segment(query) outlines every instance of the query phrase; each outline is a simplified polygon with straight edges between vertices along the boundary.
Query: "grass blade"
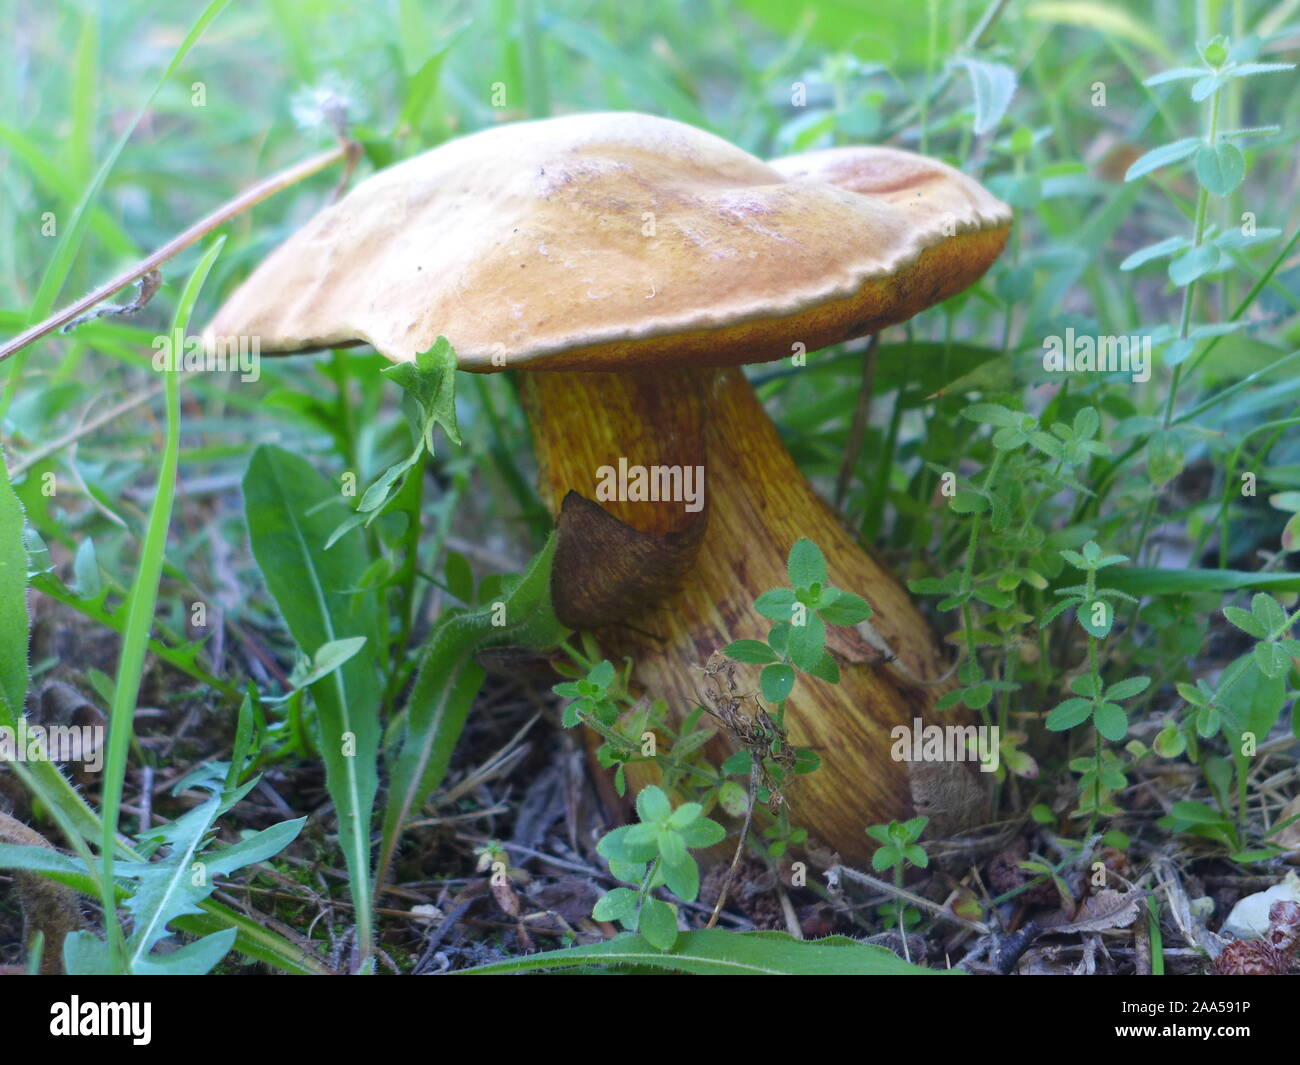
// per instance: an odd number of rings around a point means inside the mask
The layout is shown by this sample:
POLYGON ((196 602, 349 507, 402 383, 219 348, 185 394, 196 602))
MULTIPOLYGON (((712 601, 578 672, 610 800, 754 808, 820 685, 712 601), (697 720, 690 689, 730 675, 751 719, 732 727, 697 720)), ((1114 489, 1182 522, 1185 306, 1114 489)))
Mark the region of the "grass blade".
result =
MULTIPOLYGON (((67 277, 85 234, 91 211, 107 178, 139 123, 148 112, 158 94, 207 28, 231 0, 211 0, 179 45, 167 67, 138 111, 123 130, 76 207, 63 237, 55 247, 54 254, 44 273, 28 315, 28 322, 38 322, 48 315, 67 277)), ((29 350, 16 356, 0 405, 0 421, 5 416, 16 391, 29 350)))
MULTIPOLYGON (((110 715, 101 805, 101 895, 111 953, 124 960, 122 931, 114 916, 113 868, 120 807, 137 699, 155 613, 178 474, 180 443, 180 369, 170 368, 164 371, 166 406, 165 440, 159 478, 140 554, 140 561, 125 607, 126 621, 110 715)), ((224 244, 224 236, 214 242, 192 273, 181 296, 173 319, 172 338, 183 337, 200 291, 224 244)))

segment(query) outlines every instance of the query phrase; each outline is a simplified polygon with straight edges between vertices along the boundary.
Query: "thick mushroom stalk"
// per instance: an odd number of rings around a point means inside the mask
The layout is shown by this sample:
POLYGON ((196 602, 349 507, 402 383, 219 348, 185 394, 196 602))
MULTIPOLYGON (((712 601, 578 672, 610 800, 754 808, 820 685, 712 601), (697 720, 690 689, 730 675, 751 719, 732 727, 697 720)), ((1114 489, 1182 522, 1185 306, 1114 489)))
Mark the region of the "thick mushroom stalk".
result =
POLYGON ((928 719, 942 688, 904 678, 937 678, 946 666, 938 643, 900 586, 844 531, 795 466, 738 367, 819 349, 896 324, 974 284, 1003 249, 1011 212, 974 181, 945 164, 893 149, 843 148, 766 163, 715 136, 668 120, 633 114, 592 114, 498 127, 458 139, 375 175, 319 214, 268 257, 229 299, 204 334, 209 350, 251 336, 268 355, 367 341, 392 361, 412 360, 445 334, 466 372, 518 371, 535 438, 544 494, 560 523, 553 593, 559 613, 578 627, 595 629, 608 655, 633 657, 639 686, 683 715, 698 699, 701 665, 731 639, 766 637, 769 624, 752 610, 757 594, 784 584, 787 552, 801 535, 823 548, 834 584, 869 600, 876 635, 832 628, 826 645, 842 666, 840 685, 803 677, 786 709, 791 742, 819 749, 824 768, 789 788, 792 811, 810 831, 853 860, 870 851, 864 827, 920 809, 937 816, 973 801, 965 766, 911 767, 890 757, 890 728, 928 719), (601 497, 601 471, 621 465, 704 470, 702 506, 601 497), (882 639, 905 669, 880 663, 882 639))
MULTIPOLYGON (((570 491, 591 498, 602 466, 621 455, 633 466, 674 465, 697 447, 679 435, 682 418, 672 427, 655 415, 669 402, 684 411, 706 408, 699 427, 707 511, 703 534, 688 573, 657 603, 595 630, 602 648, 614 659, 627 655, 635 662, 634 683, 643 691, 665 699, 678 719, 698 703, 702 686, 701 668, 711 655, 735 638, 765 638, 772 623, 754 611, 753 600, 765 590, 788 584, 784 566, 791 543, 804 535, 825 551, 833 583, 866 598, 875 611, 870 623, 910 672, 922 679, 939 678, 947 668, 942 650, 904 589, 849 535, 799 471, 739 368, 625 373, 530 374, 521 382, 539 461, 543 498, 557 514, 570 491)), ((788 794, 793 820, 846 857, 861 857, 869 848, 864 826, 910 815, 914 808, 907 764, 891 759, 890 728, 920 718, 932 724, 934 701, 945 687, 914 684, 885 663, 864 634, 850 628, 831 628, 826 646, 842 665, 839 685, 802 675, 786 709, 791 744, 818 749, 823 768, 795 782, 788 794)), ((682 502, 617 502, 604 508, 642 532, 667 532, 682 502)), ((593 557, 590 569, 557 563, 554 580, 557 600, 566 595, 566 586, 601 582, 601 560, 593 557)), ((952 794, 968 801, 972 789, 960 769, 952 794)), ((722 759, 732 752, 719 737, 710 753, 722 759)), ((941 817, 944 812, 941 801, 927 811, 941 817)), ((645 768, 633 784, 646 783, 645 768)))

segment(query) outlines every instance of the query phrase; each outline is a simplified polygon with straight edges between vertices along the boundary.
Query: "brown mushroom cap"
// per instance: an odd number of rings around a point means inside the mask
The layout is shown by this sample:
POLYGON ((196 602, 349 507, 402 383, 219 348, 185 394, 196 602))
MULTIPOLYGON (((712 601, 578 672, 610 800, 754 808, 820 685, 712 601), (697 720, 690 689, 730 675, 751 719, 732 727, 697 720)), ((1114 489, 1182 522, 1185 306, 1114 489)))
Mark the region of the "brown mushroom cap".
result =
POLYGON ((338 203, 323 210, 268 257, 227 301, 203 336, 210 351, 222 339, 257 336, 263 352, 293 352, 367 341, 393 361, 410 360, 445 333, 465 370, 488 372, 507 368, 607 370, 679 365, 717 366, 766 361, 788 355, 797 341, 810 351, 899 322, 975 283, 1004 245, 1011 211, 973 180, 944 164, 894 149, 834 149, 767 164, 717 137, 674 121, 633 113, 600 113, 495 127, 443 145, 368 178, 338 203))

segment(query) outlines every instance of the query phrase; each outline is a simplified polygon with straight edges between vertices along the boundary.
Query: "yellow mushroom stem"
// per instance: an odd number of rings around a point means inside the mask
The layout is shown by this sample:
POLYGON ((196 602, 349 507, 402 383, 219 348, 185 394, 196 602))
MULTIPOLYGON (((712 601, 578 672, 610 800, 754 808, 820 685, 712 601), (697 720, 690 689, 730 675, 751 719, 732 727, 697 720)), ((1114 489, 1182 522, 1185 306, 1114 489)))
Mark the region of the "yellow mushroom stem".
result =
MULTIPOLYGON (((605 466, 703 465, 705 509, 693 514, 679 501, 601 501, 602 508, 641 533, 684 538, 685 565, 673 588, 627 618, 593 629, 601 648, 616 663, 626 655, 635 662, 634 683, 640 692, 666 700, 675 723, 699 704, 704 687, 702 669, 712 654, 736 638, 766 639, 772 622, 755 612, 753 602, 763 591, 788 585, 785 562, 794 540, 808 536, 824 551, 833 585, 866 598, 874 612, 869 623, 914 677, 936 679, 948 672, 948 656, 904 589, 843 527, 798 469, 740 369, 676 369, 627 373, 525 372, 520 383, 535 442, 542 497, 555 514, 572 491, 595 501, 605 466)), ((913 814, 908 764, 891 758, 893 726, 939 722, 932 707, 948 686, 914 684, 885 663, 871 636, 856 628, 828 628, 827 649, 838 659, 842 679, 837 686, 801 673, 786 707, 790 743, 817 749, 823 768, 793 781, 787 794, 793 821, 849 860, 862 860, 873 849, 864 827, 913 814)), ((599 578, 586 571, 618 562, 598 554, 604 547, 577 563, 557 564, 554 585, 558 599, 575 599, 574 589, 599 578)), ((739 666, 738 677, 744 689, 757 691, 759 667, 739 666)), ((633 790, 651 781, 652 766, 628 774, 633 790)), ((718 736, 707 750, 720 762, 733 750, 718 736)))

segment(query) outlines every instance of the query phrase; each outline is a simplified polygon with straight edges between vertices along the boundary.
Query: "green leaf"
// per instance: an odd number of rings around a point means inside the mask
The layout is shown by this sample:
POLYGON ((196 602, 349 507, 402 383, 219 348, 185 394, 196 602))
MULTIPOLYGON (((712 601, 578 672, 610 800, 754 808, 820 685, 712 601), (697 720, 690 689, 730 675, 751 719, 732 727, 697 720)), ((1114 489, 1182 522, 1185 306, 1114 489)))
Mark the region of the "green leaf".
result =
POLYGON ((456 416, 455 395, 456 356, 447 338, 439 335, 430 349, 417 354, 414 361, 399 363, 381 370, 382 374, 392 380, 416 399, 423 414, 421 428, 424 444, 430 454, 434 454, 432 432, 435 426, 441 426, 449 439, 458 445, 462 443, 456 416))
POLYGON ((1178 728, 1171 723, 1163 728, 1157 736, 1153 744, 1155 751, 1163 758, 1171 759, 1180 756, 1186 748, 1187 744, 1186 738, 1178 728))
POLYGON ((552 969, 602 967, 664 970, 699 975, 958 975, 958 970, 935 971, 907 962, 888 950, 841 937, 804 941, 779 932, 736 933, 713 929, 685 932, 677 936, 676 950, 668 955, 656 949, 641 935, 622 935, 602 943, 534 954, 464 970, 459 975, 544 971, 552 969))
POLYGON ((1017 427, 1021 424, 1022 414, 1000 405, 989 403, 976 403, 968 406, 961 411, 961 416, 973 421, 998 427, 1017 427))
POLYGON ((732 817, 740 817, 745 814, 748 804, 747 791, 735 781, 727 780, 722 783, 718 790, 718 801, 723 810, 732 817))
POLYGON ((611 862, 611 871, 613 871, 612 863, 621 862, 630 864, 647 862, 657 856, 657 848, 652 836, 649 842, 638 842, 631 837, 632 830, 640 826, 627 825, 615 829, 605 834, 597 844, 597 852, 611 862))
MULTIPOLYGON (((224 848, 200 852, 199 846, 221 807, 219 795, 168 826, 167 841, 171 847, 165 859, 144 863, 124 863, 117 866, 118 875, 133 879, 138 885, 126 905, 134 920, 134 929, 128 944, 128 971, 143 975, 174 972, 170 955, 150 953, 155 944, 168 934, 168 925, 178 916, 199 912, 197 903, 215 891, 216 879, 275 855, 291 843, 306 822, 305 817, 275 825, 224 848)), ((230 947, 229 943, 211 962, 213 966, 230 947)), ((192 955, 186 964, 197 962, 192 955)), ((233 942, 234 929, 228 931, 233 942)), ((177 965, 176 973, 185 967, 177 965)))
POLYGON ((1202 803, 1191 801, 1175 801, 1171 807, 1171 814, 1180 820, 1200 824, 1225 824, 1229 823, 1220 812, 1209 807, 1202 803))
POLYGON ((1253 658, 1258 668, 1266 677, 1273 678, 1285 677, 1291 666, 1291 658, 1283 648, 1274 643, 1262 642, 1255 645, 1253 649, 1253 658))
POLYGON ((672 806, 665 792, 659 787, 652 784, 642 789, 636 799, 636 807, 639 818, 644 823, 655 823, 667 821, 672 813, 672 806))
POLYGON ((1081 603, 1076 610, 1076 616, 1081 626, 1092 636, 1099 639, 1104 639, 1109 633, 1113 625, 1115 612, 1113 606, 1100 599, 1081 603))
POLYGON ((1190 246, 1189 238, 1182 236, 1175 236, 1144 247, 1132 253, 1123 260, 1119 267, 1121 271, 1131 271, 1148 262, 1160 258, 1164 258, 1179 252, 1190 246))
POLYGON ((1208 705, 1199 708, 1195 716, 1194 724, 1200 738, 1209 739, 1218 733, 1222 724, 1221 715, 1217 708, 1208 705))
POLYGON ((610 891, 600 898, 593 908, 592 915, 594 920, 611 922, 620 920, 629 915, 635 910, 639 896, 637 891, 624 887, 619 887, 610 891))
MULTIPOLYGON (((396 843, 411 811, 417 809, 443 780, 472 703, 486 676, 473 657, 478 650, 491 646, 508 645, 544 648, 556 645, 568 632, 555 616, 550 597, 550 579, 556 539, 553 535, 517 581, 511 584, 502 598, 474 612, 450 614, 438 623, 423 650, 418 671, 407 702, 407 728, 391 775, 378 868, 381 876, 387 871, 396 843)), ((591 675, 613 679, 613 664, 600 663, 591 675)))
POLYGON ((760 595, 755 601, 755 608, 758 613, 771 620, 781 622, 788 622, 791 617, 792 609, 796 601, 795 592, 791 589, 773 589, 760 595))
POLYGON ((1256 744, 1262 744, 1275 725, 1286 702, 1286 686, 1284 676, 1268 676, 1261 671, 1252 655, 1247 655, 1234 661, 1225 671, 1225 677, 1229 672, 1240 670, 1240 674, 1232 685, 1222 685, 1218 696, 1223 721, 1222 726, 1234 759, 1242 769, 1248 767, 1249 759, 1240 752, 1247 732, 1253 736, 1256 744))
POLYGON ((353 529, 371 524, 387 507, 396 485, 414 469, 418 477, 420 462, 426 453, 434 455, 433 431, 440 424, 448 438, 458 444, 462 443, 456 419, 455 398, 456 357, 445 337, 440 336, 429 350, 417 354, 414 361, 399 363, 380 371, 392 379, 412 397, 419 413, 415 421, 415 445, 406 456, 386 469, 365 491, 354 512, 349 513, 336 527, 326 541, 326 547, 331 547, 353 529))
POLYGON ((1222 253, 1213 244, 1205 244, 1181 254, 1171 262, 1168 271, 1169 278, 1176 286, 1183 287, 1217 270, 1222 260, 1222 253))
POLYGON ((963 488, 957 490, 951 499, 949 505, 954 512, 959 514, 982 513, 989 509, 990 504, 988 498, 981 493, 968 489, 963 488))
POLYGON ((1137 676, 1120 681, 1110 686, 1105 693, 1105 699, 1112 701, 1119 701, 1130 698, 1144 691, 1150 684, 1152 678, 1145 676, 1137 676))
POLYGON ((670 904, 654 898, 647 898, 643 904, 639 916, 638 930, 650 946, 660 951, 667 951, 672 949, 678 938, 676 908, 670 904))
POLYGON ((1296 69, 1295 64, 1287 63, 1238 63, 1226 70, 1223 75, 1228 78, 1242 78, 1265 73, 1290 71, 1296 69))
MULTIPOLYGON (((709 818, 701 817, 680 831, 688 847, 692 849, 698 849, 712 846, 720 842, 725 838, 726 832, 721 824, 709 818)), ((742 803, 742 812, 747 803, 742 803)))
MULTIPOLYGON (((795 542, 789 553, 787 567, 788 577, 793 588, 808 588, 815 584, 825 585, 828 580, 827 565, 823 554, 818 546, 807 538, 801 538, 795 542)), ((788 620, 788 615, 782 620, 788 620)))
POLYGON ((1287 617, 1286 613, 1279 602, 1272 596, 1262 592, 1255 594, 1252 598, 1251 609, 1253 614, 1263 627, 1264 634, 1270 637, 1280 633, 1286 623, 1287 617))
MULTIPOLYGON (((282 823, 251 835, 230 846, 205 846, 217 817, 251 789, 252 782, 232 792, 220 790, 224 785, 224 770, 214 762, 178 782, 174 791, 197 786, 211 792, 210 798, 172 822, 151 830, 145 838, 167 854, 153 861, 135 860, 115 863, 115 875, 126 895, 125 907, 132 916, 132 934, 126 945, 125 972, 140 975, 188 975, 208 972, 234 945, 237 930, 229 928, 199 940, 205 947, 194 944, 169 952, 154 952, 154 948, 173 932, 172 923, 183 917, 201 914, 200 905, 216 888, 218 879, 275 855, 295 839, 307 818, 282 823)), ((87 932, 64 949, 69 972, 85 975, 120 971, 103 943, 87 932)), ((50 852, 50 860, 66 863, 72 860, 50 852)), ((49 865, 48 871, 57 875, 61 866, 49 865)))
POLYGON ((361 651, 368 641, 366 636, 356 636, 330 641, 320 646, 311 660, 307 672, 301 675, 295 674, 291 679, 294 688, 307 687, 329 675, 361 651))
POLYGON ((1244 589, 1268 589, 1278 592, 1300 592, 1300 573, 1244 571, 1209 569, 1173 569, 1150 567, 1132 567, 1113 571, 1107 577, 1108 584, 1131 595, 1145 595, 1162 596, 1208 592, 1223 592, 1244 589))
POLYGON ((1092 698, 1100 694, 1100 682, 1091 674, 1084 674, 1072 679, 1069 684, 1070 690, 1077 695, 1092 698))
POLYGON ((76 594, 83 599, 97 599, 102 589, 102 582, 93 539, 88 536, 79 544, 75 555, 73 568, 76 594))
POLYGON ((698 895, 700 883, 698 867, 696 861, 683 850, 681 858, 677 860, 671 860, 665 851, 660 867, 668 887, 678 898, 686 902, 693 902, 698 895))
POLYGON ((1225 606, 1222 613, 1229 622, 1249 635, 1258 639, 1264 638, 1266 634, 1264 626, 1252 613, 1235 606, 1225 606))
POLYGON ((741 663, 748 664, 764 664, 778 660, 776 654, 767 644, 757 640, 749 639, 733 641, 722 649, 725 656, 741 663))
POLYGON ((839 591, 837 597, 828 605, 820 608, 818 612, 825 623, 838 626, 849 626, 858 624, 870 618, 873 610, 864 598, 851 593, 839 591))
POLYGON ((924 815, 911 818, 901 824, 904 832, 904 838, 909 842, 914 842, 920 838, 929 822, 929 817, 924 815))
POLYGON ((444 581, 452 595, 466 605, 472 605, 474 601, 474 582, 471 567, 464 555, 454 551, 448 551, 444 564, 444 581))
POLYGON ((792 667, 783 663, 767 665, 763 670, 760 679, 760 685, 764 698, 770 703, 777 704, 783 702, 789 695, 795 683, 795 673, 792 667))
POLYGON ((235 945, 237 936, 236 929, 226 929, 209 935, 165 953, 152 954, 138 963, 134 971, 137 975, 158 976, 188 976, 207 975, 235 945))
POLYGON ((816 613, 809 613, 805 616, 803 625, 791 625, 787 645, 787 652, 792 662, 801 669, 808 671, 819 667, 825 651, 825 626, 820 616, 816 613))
POLYGON ((1127 716, 1121 707, 1114 703, 1104 702, 1097 706, 1094 715, 1094 724, 1103 737, 1114 742, 1122 741, 1127 734, 1128 728, 1127 716))
POLYGON ((1222 197, 1230 194, 1241 184, 1245 173, 1245 162, 1241 151, 1232 143, 1222 141, 1215 145, 1204 145, 1196 152, 1195 169, 1200 184, 1213 195, 1222 197))
POLYGON ((1179 80, 1187 80, 1204 76, 1207 72, 1206 68, 1184 67, 1163 71, 1146 79, 1141 83, 1148 88, 1179 80))
POLYGON ((1177 476, 1182 471, 1184 463, 1184 450, 1181 437, 1176 432, 1161 430, 1151 435, 1147 443, 1147 453, 1148 475, 1152 483, 1158 487, 1162 486, 1177 476))
POLYGON ((360 927, 368 934, 371 907, 370 822, 377 785, 379 678, 373 648, 378 647, 378 614, 373 592, 354 593, 368 564, 360 537, 347 539, 326 552, 324 544, 336 522, 330 511, 343 506, 339 493, 304 458, 274 446, 262 445, 254 452, 243 485, 247 521, 253 551, 264 580, 298 646, 311 657, 326 643, 352 637, 367 637, 368 643, 342 665, 311 687, 319 718, 327 787, 338 811, 339 832, 360 927))
POLYGON ((978 136, 992 131, 999 125, 1009 106, 1017 87, 1017 75, 1009 66, 970 58, 963 58, 958 61, 966 70, 971 80, 975 107, 974 133, 978 136))
POLYGON ((824 652, 815 666, 804 671, 808 674, 832 684, 839 684, 841 677, 840 670, 836 659, 828 652, 824 652))
POLYGON ((1072 698, 1063 702, 1050 711, 1046 720, 1046 727, 1051 731, 1064 731, 1077 726, 1087 719, 1092 712, 1093 704, 1090 700, 1081 698, 1072 698))
POLYGON ((1145 153, 1132 163, 1125 175, 1125 182, 1132 181, 1139 177, 1192 156, 1204 144, 1201 137, 1187 137, 1171 143, 1160 146, 1145 153))
POLYGON ((747 774, 752 770, 752 758, 747 751, 742 750, 735 753, 726 759, 721 768, 726 775, 747 774))

